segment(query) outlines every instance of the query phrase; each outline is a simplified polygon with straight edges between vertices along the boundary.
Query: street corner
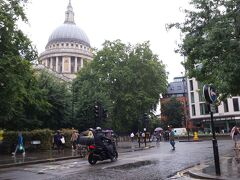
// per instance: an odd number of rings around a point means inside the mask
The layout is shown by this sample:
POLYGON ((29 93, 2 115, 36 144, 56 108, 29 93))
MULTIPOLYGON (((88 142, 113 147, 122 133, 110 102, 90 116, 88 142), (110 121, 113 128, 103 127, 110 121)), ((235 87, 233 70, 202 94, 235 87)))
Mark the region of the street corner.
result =
POLYGON ((211 171, 215 171, 210 164, 201 163, 197 165, 184 170, 184 171, 179 172, 179 174, 180 174, 184 177, 190 177, 192 179, 206 179, 223 180, 231 180, 229 179, 233 180, 232 176, 231 178, 230 178, 223 176, 219 176, 210 174, 205 172, 205 169, 210 167, 213 170, 211 171))

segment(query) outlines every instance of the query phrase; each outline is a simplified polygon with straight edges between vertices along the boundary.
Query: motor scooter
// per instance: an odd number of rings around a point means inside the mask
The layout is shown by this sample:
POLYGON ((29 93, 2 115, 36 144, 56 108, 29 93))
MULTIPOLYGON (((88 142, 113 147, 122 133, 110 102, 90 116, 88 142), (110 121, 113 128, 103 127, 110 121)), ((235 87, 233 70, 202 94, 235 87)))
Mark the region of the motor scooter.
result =
MULTIPOLYGON (((89 151, 88 158, 88 162, 92 165, 96 164, 97 161, 101 161, 109 159, 111 159, 106 151, 103 147, 101 147, 94 145, 89 145, 88 147, 89 151)), ((118 157, 118 153, 116 149, 115 142, 111 141, 107 141, 109 142, 103 142, 108 144, 106 144, 107 149, 111 148, 110 149, 111 153, 112 153, 113 159, 111 160, 116 161, 118 157)))

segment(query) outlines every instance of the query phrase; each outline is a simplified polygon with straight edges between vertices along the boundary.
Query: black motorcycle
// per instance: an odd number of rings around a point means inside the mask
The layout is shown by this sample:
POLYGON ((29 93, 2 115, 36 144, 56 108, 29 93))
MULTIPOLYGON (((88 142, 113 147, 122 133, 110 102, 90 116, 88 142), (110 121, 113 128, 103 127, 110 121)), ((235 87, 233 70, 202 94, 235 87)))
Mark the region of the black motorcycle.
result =
MULTIPOLYGON (((110 159, 109 155, 108 154, 104 148, 97 146, 93 145, 89 145, 91 146, 88 146, 89 152, 88 158, 88 162, 92 165, 96 164, 97 161, 101 161, 105 160, 110 159)), ((116 149, 115 143, 111 141, 111 142, 109 141, 104 143, 106 143, 107 150, 108 149, 110 149, 111 154, 112 152, 113 159, 114 161, 117 160, 118 156, 118 153, 116 149)))

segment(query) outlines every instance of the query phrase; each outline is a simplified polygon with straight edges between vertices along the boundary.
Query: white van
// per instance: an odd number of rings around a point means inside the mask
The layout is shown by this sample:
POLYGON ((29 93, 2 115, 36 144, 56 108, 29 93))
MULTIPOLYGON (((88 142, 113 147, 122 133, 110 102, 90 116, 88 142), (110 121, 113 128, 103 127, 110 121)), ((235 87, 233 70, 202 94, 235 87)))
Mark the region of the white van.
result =
POLYGON ((186 128, 174 128, 173 130, 176 136, 186 135, 187 133, 187 132, 186 128))

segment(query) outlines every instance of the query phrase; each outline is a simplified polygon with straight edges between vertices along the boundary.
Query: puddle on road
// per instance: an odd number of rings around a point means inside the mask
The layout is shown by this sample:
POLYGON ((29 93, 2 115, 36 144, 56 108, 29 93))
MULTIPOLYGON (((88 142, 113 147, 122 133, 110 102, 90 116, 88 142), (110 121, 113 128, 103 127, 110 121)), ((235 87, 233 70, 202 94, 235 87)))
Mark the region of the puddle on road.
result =
POLYGON ((148 161, 139 161, 131 163, 121 165, 109 167, 105 168, 108 169, 123 170, 128 170, 141 167, 144 166, 150 165, 154 165, 158 163, 158 162, 157 160, 153 161, 152 161, 146 160, 148 161))

